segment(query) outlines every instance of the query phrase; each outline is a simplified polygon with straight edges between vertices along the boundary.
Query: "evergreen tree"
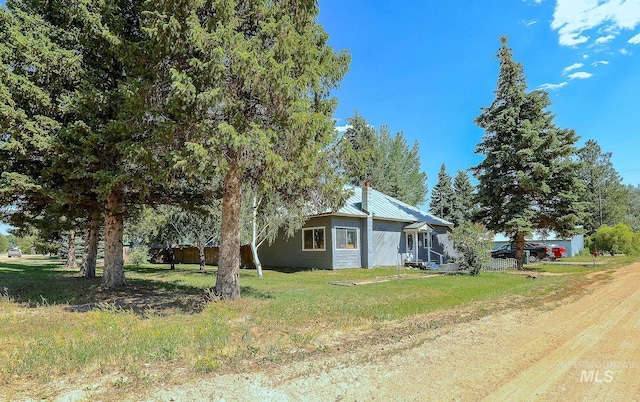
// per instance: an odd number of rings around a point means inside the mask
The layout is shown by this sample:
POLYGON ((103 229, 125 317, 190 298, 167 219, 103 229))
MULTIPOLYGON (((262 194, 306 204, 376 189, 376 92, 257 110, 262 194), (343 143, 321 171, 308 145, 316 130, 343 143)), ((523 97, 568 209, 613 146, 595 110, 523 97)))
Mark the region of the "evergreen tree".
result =
POLYGON ((594 233, 597 228, 603 225, 614 226, 619 223, 623 223, 626 217, 629 193, 627 188, 621 183, 622 179, 615 169, 611 160, 612 153, 602 151, 597 141, 589 139, 578 151, 578 159, 581 164, 577 174, 586 189, 584 198, 587 203, 587 215, 584 221, 584 227, 588 234, 594 233))
POLYGON ((433 214, 452 223, 455 218, 455 195, 452 186, 451 176, 446 171, 446 165, 442 163, 438 176, 438 181, 432 190, 431 199, 429 206, 429 211, 433 214))
MULTIPOLYGON (((97 252, 98 231, 104 220, 105 265, 102 283, 107 287, 125 285, 123 258, 123 229, 125 217, 143 204, 174 201, 201 190, 199 176, 186 177, 176 173, 172 138, 156 138, 152 130, 158 122, 148 109, 148 97, 159 95, 150 90, 168 91, 166 82, 158 83, 154 67, 158 56, 141 26, 144 5, 149 4, 141 0, 105 0, 98 2, 83 2, 71 8, 64 1, 11 0, 6 3, 9 10, 0 9, 0 22, 3 26, 0 54, 4 79, 0 79, 0 119, 6 138, 0 144, 4 173, 0 187, 0 203, 15 205, 21 216, 54 218, 66 225, 59 230, 91 229, 92 233, 87 232, 87 240, 94 244, 86 249, 91 253, 97 252)), ((95 274, 95 254, 83 260, 91 266, 82 268, 87 277, 95 274)))
POLYGON ((185 147, 172 156, 189 176, 196 176, 219 182, 222 197, 221 242, 215 292, 219 297, 234 299, 240 296, 239 281, 242 195, 245 185, 260 189, 260 193, 279 192, 287 202, 305 202, 306 188, 316 185, 329 188, 328 193, 341 186, 327 157, 328 147, 335 139, 332 116, 336 102, 327 96, 347 71, 349 56, 345 53, 336 53, 328 44, 328 36, 317 22, 318 10, 314 1, 306 0, 267 2, 222 0, 214 3, 150 0, 147 31, 154 41, 153 53, 157 60, 158 85, 149 98, 156 106, 151 118, 159 126, 157 137, 180 141, 185 147))
POLYGON ((382 126, 378 133, 356 110, 356 115, 348 120, 351 127, 345 132, 340 150, 340 159, 343 172, 349 182, 354 185, 362 185, 366 182, 370 182, 376 189, 411 205, 419 205, 424 202, 428 191, 426 174, 421 171, 421 164, 419 156, 419 146, 416 141, 410 149, 401 131, 392 136, 387 126, 382 126))
POLYGON ((100 216, 95 212, 103 210, 105 218, 105 262, 103 286, 119 286, 124 284, 122 245, 123 219, 129 209, 127 203, 150 188, 149 175, 140 174, 135 163, 130 163, 129 149, 140 140, 140 127, 134 124, 132 99, 140 82, 136 71, 145 61, 138 44, 144 39, 139 26, 142 1, 108 0, 99 3, 85 2, 73 8, 61 1, 12 0, 7 2, 8 11, 2 10, 2 20, 12 25, 7 35, 1 42, 12 51, 3 53, 3 72, 9 84, 0 101, 9 107, 2 108, 8 141, 3 148, 12 162, 5 177, 13 197, 23 200, 18 210, 27 210, 33 218, 43 215, 42 211, 57 211, 54 217, 65 217, 68 225, 75 225, 78 216, 100 216), (34 128, 28 131, 22 130, 25 126, 34 128))
POLYGON ((577 177, 577 165, 572 159, 576 152, 575 145, 577 138, 573 130, 559 129, 553 123, 553 115, 545 109, 550 105, 547 93, 538 89, 528 93, 522 65, 513 60, 511 49, 507 45, 507 39, 502 37, 502 45, 497 54, 500 64, 500 68, 495 99, 489 107, 484 107, 474 122, 487 132, 477 147, 476 152, 485 156, 484 160, 473 169, 478 182, 477 195, 479 206, 478 218, 490 230, 507 234, 516 244, 516 257, 521 268, 524 248, 524 237, 536 229, 551 229, 562 235, 570 235, 577 231, 576 226, 582 223, 584 204, 579 201, 584 188, 577 177))
POLYGON ((453 180, 453 191, 454 195, 453 200, 453 207, 452 222, 457 226, 462 223, 471 221, 476 210, 474 196, 474 188, 470 181, 469 177, 466 171, 461 171, 459 170, 453 180))
POLYGON ((635 232, 640 232, 640 186, 627 185, 627 189, 629 196, 627 212, 626 222, 635 232))
POLYGON ((374 127, 368 124, 363 116, 359 115, 356 109, 355 116, 347 119, 349 127, 345 132, 343 137, 341 153, 342 163, 345 174, 350 184, 359 186, 366 182, 372 183, 378 187, 382 182, 382 172, 384 171, 383 158, 380 147, 380 136, 374 127))

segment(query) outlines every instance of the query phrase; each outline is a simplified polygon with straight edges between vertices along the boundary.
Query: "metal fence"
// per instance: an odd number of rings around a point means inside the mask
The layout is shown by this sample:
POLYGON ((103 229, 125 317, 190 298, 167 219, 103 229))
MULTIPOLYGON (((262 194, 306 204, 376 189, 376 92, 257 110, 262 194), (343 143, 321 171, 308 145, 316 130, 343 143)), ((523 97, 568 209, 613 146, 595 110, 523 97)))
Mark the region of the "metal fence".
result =
POLYGON ((492 259, 491 265, 484 270, 489 271, 496 271, 513 270, 517 270, 517 260, 512 258, 500 259, 492 259))

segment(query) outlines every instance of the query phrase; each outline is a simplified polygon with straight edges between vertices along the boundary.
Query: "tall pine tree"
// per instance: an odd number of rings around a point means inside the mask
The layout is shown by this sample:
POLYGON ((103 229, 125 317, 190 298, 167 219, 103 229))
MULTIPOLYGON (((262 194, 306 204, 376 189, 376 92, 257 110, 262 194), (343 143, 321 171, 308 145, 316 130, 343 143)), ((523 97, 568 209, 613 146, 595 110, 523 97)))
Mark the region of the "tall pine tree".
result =
POLYGON ((454 192, 453 205, 452 222, 457 226, 465 222, 471 221, 474 215, 475 209, 474 188, 470 181, 469 177, 466 171, 461 171, 459 170, 453 180, 453 194, 454 192))
POLYGON ((410 149, 402 131, 392 136, 387 126, 382 126, 378 132, 356 111, 356 115, 348 120, 350 127, 346 132, 341 143, 340 158, 343 172, 349 182, 354 185, 362 185, 366 182, 370 182, 376 189, 411 205, 418 206, 424 202, 427 194, 427 176, 421 169, 421 163, 419 155, 419 146, 416 141, 410 149))
POLYGON ((540 90, 528 92, 522 65, 514 61, 506 37, 502 37, 502 45, 497 54, 500 66, 495 99, 489 107, 484 107, 474 122, 487 132, 477 147, 476 152, 485 156, 484 160, 473 169, 478 182, 477 193, 479 205, 478 217, 490 230, 507 234, 516 244, 516 257, 521 268, 524 248, 524 238, 538 228, 553 230, 562 235, 574 234, 582 220, 584 205, 579 200, 583 187, 577 177, 577 164, 572 159, 576 154, 575 143, 578 139, 572 130, 560 129, 554 125, 552 114, 546 109, 550 104, 547 93, 540 90))
POLYGON ((429 206, 429 211, 433 214, 445 220, 453 222, 455 218, 455 199, 454 201, 455 195, 452 186, 451 176, 446 171, 446 165, 442 163, 438 176, 438 181, 432 190, 431 199, 429 206))
POLYGON ((622 179, 611 162, 612 153, 602 151, 597 141, 589 139, 578 152, 578 159, 581 163, 578 175, 585 187, 585 199, 588 203, 584 226, 587 233, 592 234, 602 225, 614 226, 619 223, 623 223, 626 217, 629 192, 627 188, 621 183, 622 179))

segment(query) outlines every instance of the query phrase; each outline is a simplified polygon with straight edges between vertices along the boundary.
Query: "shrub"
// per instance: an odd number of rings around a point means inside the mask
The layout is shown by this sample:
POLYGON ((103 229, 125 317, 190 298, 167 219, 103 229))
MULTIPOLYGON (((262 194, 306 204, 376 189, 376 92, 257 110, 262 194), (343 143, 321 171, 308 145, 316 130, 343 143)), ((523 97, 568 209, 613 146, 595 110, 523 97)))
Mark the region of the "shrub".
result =
POLYGON ((6 236, 2 234, 0 234, 0 253, 6 253, 9 247, 9 238, 6 236))
POLYGON ((475 224, 466 222, 455 228, 451 236, 455 250, 460 254, 456 260, 462 269, 468 269, 471 275, 477 275, 483 269, 491 264, 491 259, 489 250, 491 250, 493 243, 493 233, 489 231, 486 227, 480 224, 475 224))
POLYGON ((147 247, 143 246, 135 246, 129 251, 128 255, 130 262, 138 266, 141 264, 148 262, 149 257, 148 254, 147 247))
POLYGON ((634 233, 630 227, 624 224, 618 224, 612 227, 604 225, 599 228, 593 236, 593 239, 596 249, 609 252, 612 256, 616 253, 623 253, 629 255, 637 254, 640 250, 640 233, 634 233))

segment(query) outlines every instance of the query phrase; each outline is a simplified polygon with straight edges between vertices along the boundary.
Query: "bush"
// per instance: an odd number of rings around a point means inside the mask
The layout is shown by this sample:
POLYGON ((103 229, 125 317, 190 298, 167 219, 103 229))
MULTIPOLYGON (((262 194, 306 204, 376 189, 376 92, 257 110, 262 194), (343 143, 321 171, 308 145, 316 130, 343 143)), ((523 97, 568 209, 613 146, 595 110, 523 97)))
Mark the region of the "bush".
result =
POLYGON ((589 256, 593 254, 593 253, 589 248, 585 246, 583 249, 581 249, 577 255, 580 256, 589 256))
POLYGON ((130 262, 138 266, 141 264, 148 262, 149 258, 147 247, 143 246, 135 246, 129 251, 128 255, 130 262))
POLYGON ((460 254, 456 260, 462 269, 468 269, 471 275, 477 275, 483 269, 491 264, 490 251, 493 245, 493 233, 488 231, 486 227, 480 224, 475 224, 466 222, 455 228, 451 236, 456 251, 460 254))
POLYGON ((585 236, 584 241, 584 248, 580 251, 586 250, 588 254, 592 254, 596 249, 595 242, 594 244, 593 236, 585 236))
POLYGON ((9 238, 6 236, 2 234, 0 234, 0 253, 6 253, 9 247, 9 238))
POLYGON ((597 250, 609 252, 612 256, 616 253, 623 253, 629 255, 634 255, 640 253, 640 233, 636 233, 628 226, 624 224, 618 224, 612 227, 604 225, 599 228, 593 236, 593 241, 597 250))

